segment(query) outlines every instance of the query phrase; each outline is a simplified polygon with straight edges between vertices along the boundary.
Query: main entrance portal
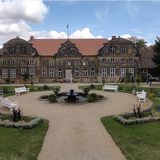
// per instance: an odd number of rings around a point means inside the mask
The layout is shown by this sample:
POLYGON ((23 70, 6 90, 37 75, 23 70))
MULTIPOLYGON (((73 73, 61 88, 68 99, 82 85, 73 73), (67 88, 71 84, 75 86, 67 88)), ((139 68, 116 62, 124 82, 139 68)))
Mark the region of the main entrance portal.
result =
POLYGON ((66 69, 65 72, 65 81, 73 83, 72 82, 72 70, 70 69, 66 69))

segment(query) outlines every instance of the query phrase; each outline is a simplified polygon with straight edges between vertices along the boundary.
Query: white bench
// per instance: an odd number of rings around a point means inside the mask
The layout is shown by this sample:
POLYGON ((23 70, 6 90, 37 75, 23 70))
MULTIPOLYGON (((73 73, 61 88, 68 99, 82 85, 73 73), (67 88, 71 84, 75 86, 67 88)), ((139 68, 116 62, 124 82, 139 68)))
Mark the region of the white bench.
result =
POLYGON ((104 85, 102 88, 102 90, 111 90, 117 92, 118 90, 118 85, 104 85))
POLYGON ((20 93, 22 93, 29 92, 29 88, 23 87, 18 87, 20 88, 15 88, 15 95, 20 95, 20 93))
POLYGON ((0 101, 1 105, 10 109, 10 110, 14 108, 18 108, 18 103, 16 102, 14 102, 6 98, 0 97, 0 101))
POLYGON ((136 94, 139 100, 139 102, 145 102, 146 101, 146 97, 147 93, 143 90, 140 92, 136 92, 136 94))

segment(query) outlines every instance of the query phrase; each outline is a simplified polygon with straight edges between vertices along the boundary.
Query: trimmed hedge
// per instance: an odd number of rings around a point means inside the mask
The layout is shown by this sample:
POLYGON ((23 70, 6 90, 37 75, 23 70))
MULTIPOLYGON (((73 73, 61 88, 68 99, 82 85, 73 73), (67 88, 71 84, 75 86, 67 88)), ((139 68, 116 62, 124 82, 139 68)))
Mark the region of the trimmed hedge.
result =
POLYGON ((160 120, 160 116, 147 117, 141 118, 129 119, 125 119, 123 116, 117 115, 113 117, 119 122, 124 125, 128 125, 141 124, 149 122, 153 122, 158 121, 160 120))
POLYGON ((36 126, 40 123, 42 122, 42 118, 40 117, 35 117, 35 118, 28 122, 18 121, 20 122, 13 122, 8 120, 4 120, 2 121, 1 119, 0 123, 0 127, 15 128, 17 128, 30 129, 36 126))

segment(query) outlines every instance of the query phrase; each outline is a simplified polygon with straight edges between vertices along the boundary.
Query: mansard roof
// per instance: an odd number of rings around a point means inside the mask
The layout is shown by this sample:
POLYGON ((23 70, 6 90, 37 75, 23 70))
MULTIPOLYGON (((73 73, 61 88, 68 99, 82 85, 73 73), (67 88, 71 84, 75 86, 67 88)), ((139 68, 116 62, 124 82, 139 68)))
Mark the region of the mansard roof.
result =
POLYGON ((61 43, 61 47, 59 49, 57 54, 56 55, 57 57, 61 57, 66 56, 64 57, 69 56, 69 57, 76 56, 81 56, 81 54, 76 46, 76 44, 72 43, 69 39, 67 40, 62 44, 61 43))
POLYGON ((133 42, 127 39, 123 38, 122 38, 119 36, 120 37, 112 36, 112 39, 107 42, 106 44, 113 45, 125 45, 123 44, 128 45, 126 44, 131 45, 133 44, 133 42))
MULTIPOLYGON (((33 37, 28 41, 33 44, 33 47, 37 49, 39 54, 39 55, 46 56, 52 56, 56 54, 60 48, 62 44, 66 42, 66 39, 34 39, 33 37)), ((103 44, 107 42, 107 39, 69 39, 70 42, 74 44, 77 48, 80 54, 81 53, 83 55, 97 55, 98 51, 102 46, 103 48, 103 44)))
POLYGON ((22 45, 26 45, 31 44, 29 42, 25 40, 20 38, 17 36, 17 37, 10 40, 5 43, 4 45, 8 44, 11 45, 21 44, 22 45))

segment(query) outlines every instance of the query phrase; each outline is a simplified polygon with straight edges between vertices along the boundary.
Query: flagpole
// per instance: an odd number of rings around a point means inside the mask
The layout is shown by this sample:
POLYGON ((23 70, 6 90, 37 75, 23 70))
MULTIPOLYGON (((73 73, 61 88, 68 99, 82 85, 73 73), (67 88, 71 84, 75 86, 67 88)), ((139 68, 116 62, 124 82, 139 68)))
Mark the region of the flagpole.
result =
POLYGON ((68 41, 69 39, 69 25, 67 25, 67 31, 68 41))

